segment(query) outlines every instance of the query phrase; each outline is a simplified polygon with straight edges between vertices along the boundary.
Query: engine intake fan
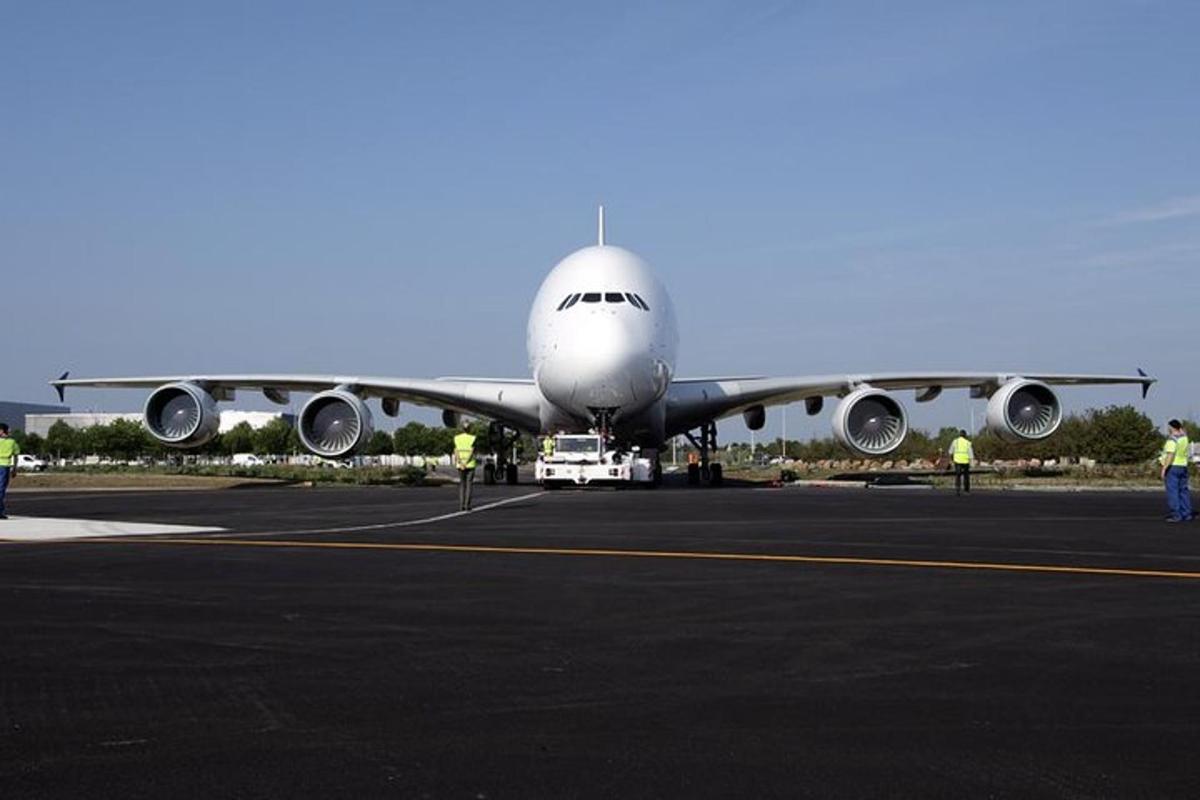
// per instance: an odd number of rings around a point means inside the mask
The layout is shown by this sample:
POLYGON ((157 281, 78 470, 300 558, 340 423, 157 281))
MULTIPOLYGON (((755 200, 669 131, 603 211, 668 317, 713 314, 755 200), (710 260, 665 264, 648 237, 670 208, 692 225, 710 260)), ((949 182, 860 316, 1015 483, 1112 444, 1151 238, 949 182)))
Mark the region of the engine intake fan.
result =
POLYGON ((165 385, 155 390, 147 399, 144 409, 144 420, 146 428, 155 439, 165 445, 178 448, 200 447, 211 440, 219 431, 220 417, 214 397, 199 385, 187 381, 165 385))
POLYGON ((364 401, 353 393, 342 389, 333 389, 313 396, 302 409, 298 423, 298 435, 304 446, 314 454, 327 458, 337 458, 351 454, 364 445, 373 433, 373 424, 371 414, 364 401))
POLYGON ((1041 440, 1053 434, 1062 423, 1062 407, 1057 395, 1045 384, 1034 380, 1016 379, 1003 384, 989 399, 987 410, 987 427, 1004 440, 1011 442, 1024 442, 1041 440))
POLYGON ((833 418, 833 433, 840 443, 857 454, 869 457, 886 455, 900 446, 908 432, 907 413, 899 402, 882 390, 866 386, 853 391, 841 400, 835 410, 833 418))

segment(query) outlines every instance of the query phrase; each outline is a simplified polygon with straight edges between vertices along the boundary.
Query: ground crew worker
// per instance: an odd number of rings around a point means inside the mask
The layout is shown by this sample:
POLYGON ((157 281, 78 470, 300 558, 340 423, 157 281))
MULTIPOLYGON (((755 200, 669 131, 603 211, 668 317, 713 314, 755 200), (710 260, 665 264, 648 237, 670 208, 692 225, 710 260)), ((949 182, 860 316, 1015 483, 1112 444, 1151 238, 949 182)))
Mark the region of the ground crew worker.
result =
POLYGON ((454 443, 453 462, 459 473, 460 487, 460 511, 470 510, 473 475, 476 467, 475 436, 469 432, 469 425, 468 421, 462 421, 462 431, 454 436, 454 443))
POLYGON ((0 423, 0 519, 7 519, 5 504, 5 497, 9 483, 15 475, 17 468, 17 457, 20 453, 20 449, 16 441, 9 436, 9 426, 5 423, 0 423))
POLYGON ((1160 461, 1162 478, 1166 489, 1168 507, 1170 512, 1166 520, 1173 523, 1191 520, 1197 518, 1191 503, 1189 488, 1189 465, 1190 443, 1187 434, 1179 420, 1173 419, 1168 422, 1169 437, 1164 444, 1160 461))
POLYGON ((970 492, 970 469, 974 456, 972 442, 967 436, 966 430, 960 429, 959 436, 952 441, 948 449, 948 453, 951 457, 954 465, 956 495, 970 492))
POLYGON ((542 445, 542 451, 543 459, 547 460, 553 457, 555 448, 554 437, 551 435, 547 435, 544 439, 542 445))

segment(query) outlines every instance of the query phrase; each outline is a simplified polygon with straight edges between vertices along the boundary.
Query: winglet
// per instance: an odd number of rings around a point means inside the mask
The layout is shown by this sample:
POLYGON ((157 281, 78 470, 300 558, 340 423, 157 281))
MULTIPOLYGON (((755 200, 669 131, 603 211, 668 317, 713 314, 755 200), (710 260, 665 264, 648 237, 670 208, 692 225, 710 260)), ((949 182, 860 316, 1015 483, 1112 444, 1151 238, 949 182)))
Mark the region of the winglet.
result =
POLYGON ((605 246, 605 214, 603 205, 599 205, 598 212, 598 246, 605 246))
POLYGON ((1140 367, 1136 370, 1140 376, 1148 379, 1141 382, 1142 390, 1142 395, 1143 399, 1146 399, 1150 387, 1155 381, 1155 379, 1149 377, 1140 367))
MULTIPOLYGON (((65 387, 56 382, 52 382, 58 394, 60 403, 65 401, 65 387)), ((69 371, 65 371, 58 379, 59 382, 64 381, 69 377, 69 371)))

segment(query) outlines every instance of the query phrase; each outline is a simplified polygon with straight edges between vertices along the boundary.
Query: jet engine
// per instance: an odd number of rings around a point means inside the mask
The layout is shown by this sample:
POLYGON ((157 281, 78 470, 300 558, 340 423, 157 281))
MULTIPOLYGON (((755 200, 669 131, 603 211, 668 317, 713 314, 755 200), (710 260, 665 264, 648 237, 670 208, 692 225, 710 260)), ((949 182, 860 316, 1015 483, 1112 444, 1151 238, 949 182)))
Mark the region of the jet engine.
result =
POLYGON ((1024 442, 1041 440, 1053 434, 1062 422, 1062 408, 1059 399, 1046 384, 1034 380, 1014 379, 1004 384, 990 396, 987 408, 987 427, 1005 440, 1011 442, 1024 442))
POLYGON ((833 433, 840 443, 857 454, 868 457, 882 456, 896 449, 903 441, 908 431, 907 415, 902 405, 882 390, 865 385, 845 396, 836 407, 833 417, 833 433))
POLYGON ((356 395, 343 389, 332 389, 315 395, 305 404, 300 413, 298 423, 298 436, 305 447, 316 455, 328 458, 337 458, 353 453, 369 439, 373 432, 373 426, 371 414, 364 401, 356 395))
POLYGON ((765 408, 761 405, 756 405, 743 410, 743 418, 746 425, 749 430, 757 431, 763 428, 765 424, 766 416, 765 408))
POLYGON ((144 420, 146 428, 157 441, 170 447, 185 448, 198 447, 210 441, 218 433, 220 418, 214 397, 199 385, 187 381, 165 385, 155 390, 147 399, 144 409, 144 420))

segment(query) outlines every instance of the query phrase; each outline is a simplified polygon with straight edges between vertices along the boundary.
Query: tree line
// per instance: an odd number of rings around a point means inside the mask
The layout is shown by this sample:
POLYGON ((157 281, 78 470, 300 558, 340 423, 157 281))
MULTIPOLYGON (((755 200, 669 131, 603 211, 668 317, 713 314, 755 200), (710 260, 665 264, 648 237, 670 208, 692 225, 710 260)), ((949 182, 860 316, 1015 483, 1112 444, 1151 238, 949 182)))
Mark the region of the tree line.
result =
MULTIPOLYGON (((16 430, 12 433, 24 452, 55 458, 80 458, 90 456, 126 461, 142 458, 163 458, 185 452, 209 456, 230 456, 236 453, 253 453, 263 456, 282 456, 307 453, 294 427, 285 420, 277 418, 256 429, 244 421, 199 448, 183 451, 163 445, 153 438, 140 422, 122 419, 81 429, 72 427, 61 421, 54 423, 45 437, 16 430)), ((362 450, 363 455, 439 455, 451 452, 456 429, 411 422, 391 432, 375 431, 362 450)), ((470 430, 486 443, 487 423, 474 423, 470 430)), ((531 444, 522 442, 522 450, 531 444)))
MULTIPOLYGON (((1085 457, 1112 464, 1138 463, 1152 458, 1159 452, 1164 437, 1153 421, 1134 407, 1126 405, 1068 415, 1057 432, 1046 440, 1025 444, 1009 443, 987 430, 972 436, 977 459, 990 461, 999 459, 1085 457)), ((51 426, 46 437, 13 431, 24 452, 57 458, 79 458, 93 455, 118 460, 132 460, 145 457, 162 458, 182 452, 159 444, 138 421, 120 420, 79 430, 60 421, 51 426)), ((306 453, 293 426, 283 419, 275 419, 256 430, 244 421, 200 448, 188 452, 212 456, 228 456, 246 451, 267 457, 306 453)), ((394 432, 375 431, 361 452, 366 455, 439 455, 451 452, 456 429, 413 422, 397 428, 394 432)), ((760 454, 810 461, 847 458, 847 451, 831 437, 805 441, 789 440, 785 447, 781 438, 758 445, 752 455, 748 444, 734 443, 727 450, 738 461, 760 454)), ((892 460, 935 460, 947 451, 950 441, 958 435, 958 428, 944 427, 935 434, 913 429, 899 449, 886 457, 892 460)), ((538 452, 533 437, 522 436, 517 442, 518 455, 538 452)), ((470 430, 479 438, 481 449, 487 449, 487 423, 475 422, 470 430)), ((1193 441, 1200 441, 1200 424, 1184 422, 1193 441)))

